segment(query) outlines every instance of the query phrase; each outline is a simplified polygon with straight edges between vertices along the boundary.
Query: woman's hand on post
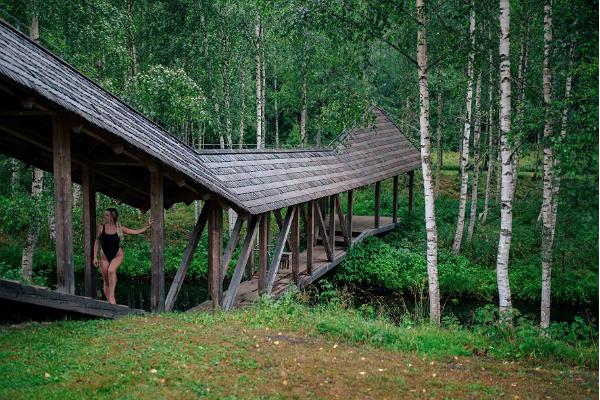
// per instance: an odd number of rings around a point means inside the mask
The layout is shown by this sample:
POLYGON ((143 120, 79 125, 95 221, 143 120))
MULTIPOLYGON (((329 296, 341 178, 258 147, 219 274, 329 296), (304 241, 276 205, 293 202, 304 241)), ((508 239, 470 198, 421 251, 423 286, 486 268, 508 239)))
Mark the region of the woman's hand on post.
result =
POLYGON ((146 230, 151 227, 154 221, 152 217, 149 217, 148 221, 148 225, 146 226, 146 230))
POLYGON ((93 264, 96 268, 97 267, 99 266, 99 262, 97 258, 94 258, 93 260, 93 264))

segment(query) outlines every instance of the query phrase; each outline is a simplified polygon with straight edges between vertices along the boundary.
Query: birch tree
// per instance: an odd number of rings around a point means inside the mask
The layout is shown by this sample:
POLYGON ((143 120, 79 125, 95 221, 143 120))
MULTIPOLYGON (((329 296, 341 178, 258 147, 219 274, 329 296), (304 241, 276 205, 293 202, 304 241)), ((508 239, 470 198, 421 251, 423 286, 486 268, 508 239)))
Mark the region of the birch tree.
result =
POLYGON ((467 68, 467 82, 466 105, 465 119, 463 133, 460 168, 461 174, 461 182, 459 206, 456 231, 453 243, 453 249, 454 253, 458 253, 461 248, 464 226, 466 210, 468 183, 468 172, 467 168, 469 159, 469 144, 471 129, 472 108, 473 86, 473 75, 475 51, 475 16, 474 1, 470 0, 470 27, 469 31, 470 43, 470 49, 467 68))
POLYGON ((467 240, 470 242, 472 238, 477 217, 478 184, 479 180, 479 154, 481 130, 481 82, 482 80, 481 71, 479 71, 477 80, 476 89, 475 114, 475 122, 473 144, 473 171, 472 190, 470 214, 468 229, 467 240))
POLYGON ((256 141, 257 148, 262 148, 263 138, 263 131, 262 116, 263 108, 261 103, 262 99, 262 71, 261 60, 262 62, 261 51, 262 44, 261 41, 262 36, 261 33, 261 20, 259 12, 257 10, 255 28, 255 53, 256 75, 256 141))
POLYGON ((499 310, 506 320, 512 309, 512 304, 508 270, 509 257, 512 235, 512 185, 513 175, 511 157, 511 149, 509 143, 508 136, 511 129, 511 83, 510 60, 510 0, 500 0, 500 25, 501 33, 499 46, 500 66, 500 118, 499 141, 501 156, 501 222, 496 270, 499 296, 499 310))
POLYGON ((544 48, 543 71, 543 91, 545 110, 544 144, 543 170, 544 174, 543 179, 542 227, 541 258, 542 270, 541 311, 540 324, 542 329, 547 329, 550 321, 552 253, 553 242, 552 203, 554 173, 552 140, 553 136, 552 111, 552 79, 550 63, 552 39, 552 0, 545 0, 544 7, 544 48))
POLYGON ((434 195, 436 199, 439 194, 439 191, 441 176, 440 177, 441 171, 443 154, 442 149, 442 101, 441 90, 439 90, 437 98, 437 115, 438 119, 437 121, 436 144, 437 153, 436 160, 435 184, 434 191, 434 195))
POLYGON ((421 153, 425 207, 425 218, 427 237, 427 262, 430 310, 430 321, 436 324, 440 324, 441 316, 437 261, 437 231, 435 217, 435 201, 432 182, 431 149, 431 143, 429 133, 429 96, 427 74, 426 38, 424 4, 424 0, 416 0, 418 24, 418 38, 417 53, 419 88, 420 108, 420 123, 421 153))

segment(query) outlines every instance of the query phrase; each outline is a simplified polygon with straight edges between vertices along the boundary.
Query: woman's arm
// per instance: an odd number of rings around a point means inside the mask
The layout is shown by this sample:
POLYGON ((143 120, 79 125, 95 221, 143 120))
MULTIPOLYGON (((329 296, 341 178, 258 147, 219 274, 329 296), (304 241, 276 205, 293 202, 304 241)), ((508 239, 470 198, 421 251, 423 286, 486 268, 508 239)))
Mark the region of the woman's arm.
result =
POLYGON ((97 267, 98 267, 99 263, 97 256, 98 252, 99 244, 99 238, 101 234, 101 230, 99 225, 97 228, 96 240, 95 238, 93 253, 93 265, 97 267))
POLYGON ((143 233, 149 229, 152 224, 153 220, 152 218, 149 218, 149 222, 148 223, 144 228, 136 229, 131 229, 124 226, 122 226, 122 230, 124 234, 131 234, 129 235, 135 234, 139 234, 143 233))

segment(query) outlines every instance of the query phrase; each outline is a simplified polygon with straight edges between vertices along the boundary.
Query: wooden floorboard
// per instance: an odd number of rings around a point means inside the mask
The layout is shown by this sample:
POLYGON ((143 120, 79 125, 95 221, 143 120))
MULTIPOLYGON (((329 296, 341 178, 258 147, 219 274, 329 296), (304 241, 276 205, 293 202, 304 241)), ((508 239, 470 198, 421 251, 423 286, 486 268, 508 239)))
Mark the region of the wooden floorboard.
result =
POLYGON ((91 316, 109 318, 113 319, 128 314, 142 314, 146 312, 142 310, 134 309, 122 305, 111 304, 107 302, 86 297, 67 294, 59 292, 43 287, 30 285, 26 285, 16 281, 0 279, 0 298, 17 302, 30 304, 82 314, 91 316))
MULTIPOLYGON (((299 287, 301 289, 309 285, 337 266, 343 259, 346 253, 345 249, 336 243, 335 255, 334 260, 330 262, 327 260, 325 248, 321 243, 313 247, 313 275, 306 274, 307 260, 307 254, 306 250, 300 253, 299 258, 300 262, 299 287)), ((358 243, 368 237, 374 235, 382 234, 395 228, 391 217, 381 217, 381 227, 378 229, 374 229, 374 217, 370 216, 353 216, 353 240, 353 244, 358 243)), ((259 297, 258 290, 258 276, 255 274, 252 279, 241 283, 238 288, 234 304, 234 309, 251 305, 259 297)), ((292 289, 296 286, 292 280, 291 262, 288 269, 279 269, 273 285, 272 294, 274 298, 280 297, 288 290, 292 289)), ((191 312, 212 310, 212 301, 206 301, 189 310, 191 312)), ((340 227, 336 224, 336 230, 340 227)))

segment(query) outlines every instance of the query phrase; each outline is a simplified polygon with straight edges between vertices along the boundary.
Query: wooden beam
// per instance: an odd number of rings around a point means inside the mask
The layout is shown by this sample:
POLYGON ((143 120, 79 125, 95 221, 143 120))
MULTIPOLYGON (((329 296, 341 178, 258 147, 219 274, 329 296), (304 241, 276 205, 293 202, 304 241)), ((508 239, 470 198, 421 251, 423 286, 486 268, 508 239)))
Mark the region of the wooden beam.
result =
POLYGON ((268 255, 268 249, 270 221, 270 211, 261 215, 259 233, 259 255, 258 278, 258 285, 259 295, 264 293, 266 284, 267 272, 269 260, 268 255))
POLYGON ((332 258, 335 253, 335 239, 336 235, 335 230, 335 208, 336 198, 332 194, 329 198, 329 227, 328 231, 329 239, 329 245, 332 258))
POLYGON ((291 227, 292 221, 293 216, 296 210, 295 206, 290 206, 287 211, 285 219, 282 224, 278 241, 270 266, 268 273, 266 285, 265 290, 269 295, 272 291, 273 284, 278 271, 281 258, 288 236, 291 227))
POLYGON ((151 310, 154 312, 160 312, 165 310, 165 291, 164 268, 164 214, 163 179, 161 171, 155 171, 150 174, 150 184, 151 216, 153 220, 152 229, 152 245, 151 254, 152 266, 151 289, 151 310))
POLYGON ((300 233, 300 210, 304 205, 300 204, 296 206, 296 211, 292 219, 291 234, 291 240, 292 246, 291 250, 292 254, 292 274, 293 280, 297 285, 299 281, 300 262, 299 261, 300 233))
POLYGON ((32 117, 43 116, 47 116, 51 115, 51 114, 45 111, 39 110, 3 110, 1 111, 0 112, 0 116, 21 117, 21 116, 25 117, 29 117, 34 116, 32 117))
POLYGON ((221 266, 223 218, 223 212, 221 207, 214 200, 206 202, 205 207, 209 207, 208 228, 208 269, 209 291, 212 301, 214 311, 222 306, 222 280, 220 274, 221 270, 221 266))
MULTIPOLYGON (((281 231, 283 224, 283 219, 281 213, 281 209, 277 209, 273 211, 273 214, 275 217, 276 222, 280 231, 281 231)), ((289 238, 286 241, 288 248, 291 252, 291 245, 292 247, 291 241, 289 238)))
POLYGON ((353 190, 348 190, 347 195, 348 211, 346 219, 346 222, 347 234, 349 238, 351 246, 353 243, 352 220, 353 218, 353 200, 354 198, 353 194, 353 190))
POLYGON ((374 223, 375 229, 379 228, 380 226, 381 203, 381 181, 377 181, 375 184, 375 210, 374 223))
POLYGON ((96 298, 96 291, 95 266, 93 265, 94 249, 94 244, 96 237, 96 194, 93 181, 93 175, 89 165, 84 164, 81 171, 82 177, 82 193, 83 201, 82 208, 84 252, 84 293, 86 297, 96 298))
POLYGON ((334 257, 329 244, 329 240, 327 232, 325 228, 324 222, 320 206, 318 201, 315 201, 314 206, 316 219, 318 227, 319 227, 323 245, 326 251, 328 261, 332 261, 334 257))
POLYGON ((398 194, 399 196, 398 189, 398 177, 397 175, 393 177, 393 194, 392 215, 392 219, 393 223, 397 223, 398 221, 398 194))
POLYGON ((53 168, 55 183, 55 205, 56 239, 57 283, 57 290, 62 293, 75 294, 73 259, 72 228, 72 190, 71 167, 71 149, 70 132, 63 118, 57 116, 52 118, 53 138, 53 168))
POLYGON ((202 209, 189 240, 185 251, 173 281, 171 285, 165 301, 165 311, 172 311, 173 308, 190 265, 194 254, 208 219, 208 207, 205 205, 202 209))
POLYGON ((307 238, 307 274, 312 276, 313 268, 313 254, 315 226, 314 221, 314 200, 310 200, 312 201, 307 202, 307 222, 305 226, 307 238))
POLYGON ((409 177, 409 181, 408 210, 411 215, 413 211, 413 201, 414 181, 414 171, 411 171, 408 173, 409 177))
POLYGON ((223 281, 226 275, 233 253, 239 242, 241 229, 243 224, 244 220, 238 216, 235 223, 232 231, 227 245, 221 261, 221 280, 223 281))
POLYGON ((242 275, 247 261, 254 244, 254 241, 256 236, 259 216, 252 216, 248 224, 248 230, 237 261, 235 269, 223 302, 223 308, 226 310, 230 310, 233 306, 238 287, 241 281, 242 275))
POLYGON ((339 194, 335 194, 336 200, 336 208, 338 219, 340 226, 340 230, 344 240, 346 250, 350 247, 350 243, 351 239, 348 235, 348 234, 345 222, 345 218, 341 207, 341 203, 340 199, 339 194))

